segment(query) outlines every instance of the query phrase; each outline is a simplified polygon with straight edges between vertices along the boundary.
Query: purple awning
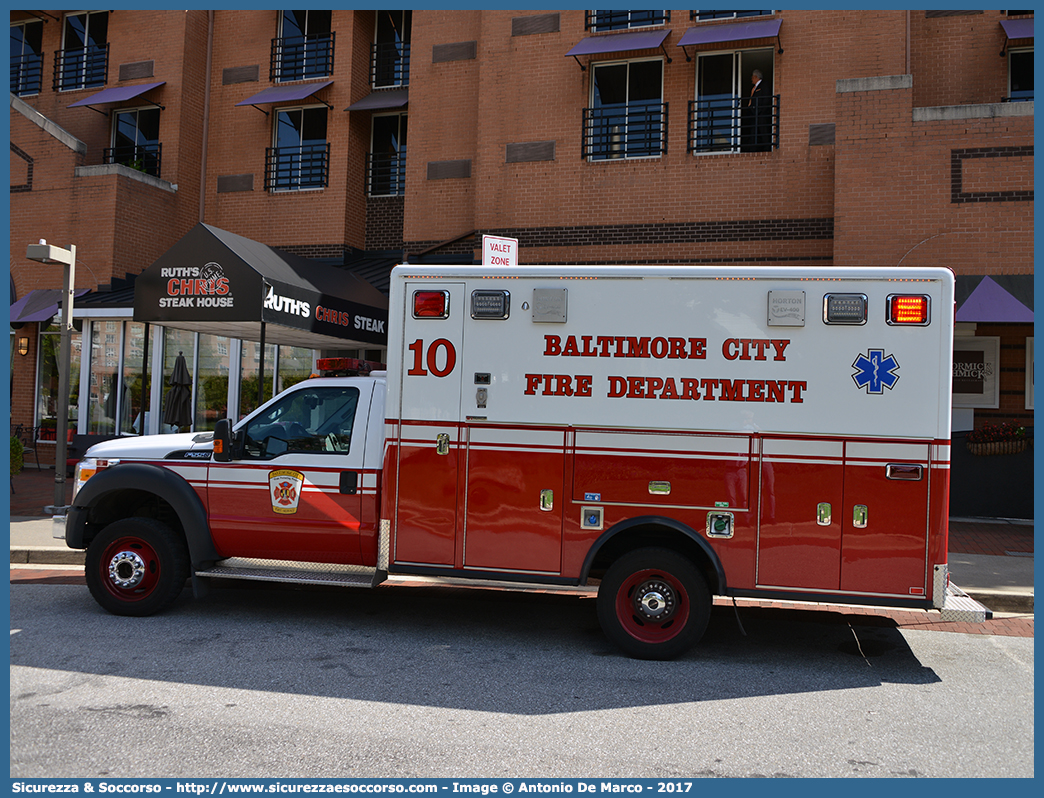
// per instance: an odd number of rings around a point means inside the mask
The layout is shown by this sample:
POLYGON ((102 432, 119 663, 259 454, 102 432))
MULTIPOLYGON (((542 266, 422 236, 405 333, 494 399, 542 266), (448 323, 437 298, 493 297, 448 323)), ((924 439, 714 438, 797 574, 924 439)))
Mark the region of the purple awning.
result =
MULTIPOLYGON (((32 322, 46 322, 59 312, 62 289, 34 289, 10 306, 10 324, 20 324, 32 322)), ((79 289, 74 292, 74 296, 78 297, 87 293, 89 289, 79 289)))
POLYGON ((1005 32, 1007 39, 1030 39, 1034 38, 1034 21, 1031 17, 1026 19, 1002 20, 1000 23, 1005 32))
POLYGON ((568 57, 576 57, 582 55, 592 55, 659 48, 670 33, 669 29, 644 32, 629 32, 589 37, 583 39, 564 55, 568 57))
POLYGON ((753 39, 778 37, 782 19, 764 19, 747 22, 735 22, 713 25, 702 25, 691 28, 684 34, 678 43, 681 47, 697 45, 728 42, 753 39))
POLYGON ((164 85, 165 81, 107 88, 88 97, 68 105, 69 108, 82 106, 89 106, 121 102, 135 98, 154 88, 164 85))
MULTIPOLYGON (((989 322, 1034 323, 1034 312, 1009 291, 989 276, 984 276, 962 302, 958 294, 958 306, 955 317, 956 322, 989 322)), ((1005 276, 999 278, 1002 282, 1007 282, 1016 293, 1032 292, 1032 277, 1024 276, 1005 276)), ((958 287, 961 288, 962 281, 976 279, 958 276, 958 287)))
POLYGON ((347 111, 376 110, 398 108, 408 105, 409 95, 408 88, 377 91, 371 93, 362 99, 346 108, 347 111))
POLYGON ((287 102, 305 99, 320 90, 332 84, 332 79, 324 82, 270 87, 246 99, 236 103, 236 106, 258 105, 287 102))

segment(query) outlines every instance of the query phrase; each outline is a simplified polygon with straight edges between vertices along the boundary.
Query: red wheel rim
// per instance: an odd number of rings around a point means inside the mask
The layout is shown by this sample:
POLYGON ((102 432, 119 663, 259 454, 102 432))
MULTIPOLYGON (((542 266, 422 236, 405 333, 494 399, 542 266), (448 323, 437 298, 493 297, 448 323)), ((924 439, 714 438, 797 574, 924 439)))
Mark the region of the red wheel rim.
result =
POLYGON ((104 551, 99 566, 101 580, 109 593, 122 601, 137 601, 147 598, 156 588, 161 574, 160 561, 154 548, 139 538, 133 537, 122 537, 112 542, 104 551))
POLYGON ((616 598, 616 613, 621 626, 633 637, 642 642, 651 643, 660 643, 670 640, 682 632, 686 626, 689 615, 689 598, 683 585, 669 573, 651 569, 646 569, 631 574, 619 588, 616 598))

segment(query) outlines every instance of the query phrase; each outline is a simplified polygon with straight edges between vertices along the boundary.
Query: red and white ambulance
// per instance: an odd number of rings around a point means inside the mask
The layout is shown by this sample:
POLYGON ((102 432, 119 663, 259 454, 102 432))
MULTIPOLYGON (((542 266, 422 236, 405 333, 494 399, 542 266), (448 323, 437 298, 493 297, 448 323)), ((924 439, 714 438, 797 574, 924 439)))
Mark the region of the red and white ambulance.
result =
POLYGON ((983 620, 989 611, 948 583, 947 526, 954 278, 942 268, 507 267, 403 265, 391 273, 387 371, 312 379, 291 387, 239 423, 219 422, 216 432, 134 438, 96 444, 78 468, 76 493, 65 531, 68 546, 87 549, 86 579, 95 598, 111 612, 144 616, 170 603, 190 577, 198 595, 213 576, 375 587, 390 573, 564 585, 598 584, 597 614, 607 636, 631 656, 668 659, 684 651, 703 635, 714 595, 936 609, 949 619, 983 620))

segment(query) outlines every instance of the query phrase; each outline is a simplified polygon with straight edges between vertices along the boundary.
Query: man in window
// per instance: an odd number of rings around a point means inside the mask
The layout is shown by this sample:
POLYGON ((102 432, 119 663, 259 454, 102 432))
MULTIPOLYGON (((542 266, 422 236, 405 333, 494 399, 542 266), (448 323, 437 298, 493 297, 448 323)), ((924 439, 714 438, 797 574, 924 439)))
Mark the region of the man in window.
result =
POLYGON ((741 120, 742 150, 748 152, 771 151, 772 97, 764 88, 761 70, 753 69, 751 76, 752 89, 742 111, 741 120))

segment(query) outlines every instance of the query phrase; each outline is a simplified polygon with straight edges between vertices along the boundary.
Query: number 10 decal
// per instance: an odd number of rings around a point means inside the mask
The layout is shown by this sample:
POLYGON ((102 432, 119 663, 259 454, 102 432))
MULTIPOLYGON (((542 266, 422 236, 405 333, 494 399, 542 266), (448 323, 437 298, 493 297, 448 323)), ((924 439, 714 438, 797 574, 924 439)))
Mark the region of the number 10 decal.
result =
POLYGON ((425 353, 424 342, 418 339, 407 348, 414 353, 413 367, 406 373, 410 376, 427 376, 428 372, 437 377, 444 377, 450 374, 454 369, 456 360, 456 353, 453 345, 448 339, 439 339, 432 342, 425 353), (439 351, 443 347, 445 351, 444 365, 441 369, 438 365, 439 359, 439 351), (427 369, 423 368, 426 363, 427 369))

